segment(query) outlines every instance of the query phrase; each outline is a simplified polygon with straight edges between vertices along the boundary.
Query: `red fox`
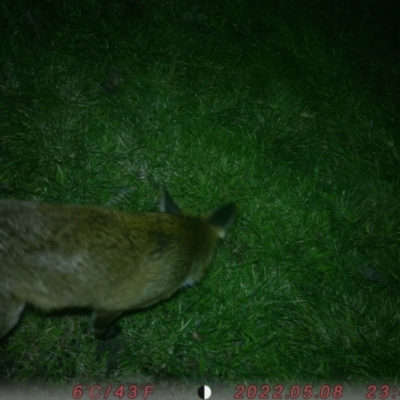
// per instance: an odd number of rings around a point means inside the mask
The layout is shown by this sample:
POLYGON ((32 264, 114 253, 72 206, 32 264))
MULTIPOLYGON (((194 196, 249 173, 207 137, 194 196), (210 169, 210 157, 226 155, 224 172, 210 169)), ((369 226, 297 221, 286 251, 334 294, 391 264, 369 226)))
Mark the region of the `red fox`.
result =
POLYGON ((93 310, 93 332, 98 339, 109 339, 119 331, 113 324, 124 311, 144 308, 169 297, 181 287, 191 285, 200 280, 212 260, 218 238, 224 238, 235 219, 236 207, 234 203, 227 204, 203 218, 184 215, 168 193, 163 192, 159 213, 126 213, 102 207, 75 205, 55 205, 13 200, 0 200, 0 339, 6 335, 17 323, 26 303, 30 303, 40 309, 47 311, 64 308, 87 308, 93 310))

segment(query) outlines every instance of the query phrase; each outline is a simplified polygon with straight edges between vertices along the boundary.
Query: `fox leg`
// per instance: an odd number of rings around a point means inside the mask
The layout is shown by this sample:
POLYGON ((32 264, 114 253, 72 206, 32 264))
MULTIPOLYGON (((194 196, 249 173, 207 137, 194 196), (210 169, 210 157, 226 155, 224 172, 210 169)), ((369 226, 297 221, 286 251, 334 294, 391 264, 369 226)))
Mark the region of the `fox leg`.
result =
POLYGON ((17 323, 19 319, 20 315, 24 308, 25 304, 21 301, 15 298, 11 295, 7 293, 2 293, 0 290, 0 339, 4 337, 17 323))
POLYGON ((121 329, 116 325, 112 324, 123 312, 107 311, 102 310, 98 310, 93 312, 92 316, 93 322, 93 329, 95 337, 99 339, 106 340, 112 339, 113 337, 117 336, 121 329))

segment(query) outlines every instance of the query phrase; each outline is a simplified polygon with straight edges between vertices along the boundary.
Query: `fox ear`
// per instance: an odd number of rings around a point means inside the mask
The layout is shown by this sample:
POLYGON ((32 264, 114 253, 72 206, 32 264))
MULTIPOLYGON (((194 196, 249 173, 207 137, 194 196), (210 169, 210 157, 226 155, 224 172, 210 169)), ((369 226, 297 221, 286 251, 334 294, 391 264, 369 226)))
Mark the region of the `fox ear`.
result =
POLYGON ((235 220, 236 214, 236 206, 234 203, 230 203, 225 205, 211 213, 212 214, 208 216, 207 220, 212 226, 216 231, 220 238, 224 238, 227 232, 233 224, 235 220))
POLYGON ((166 213, 168 213, 174 215, 182 215, 182 212, 178 205, 177 205, 169 194, 168 191, 164 190, 162 194, 161 200, 160 203, 160 211, 166 213))

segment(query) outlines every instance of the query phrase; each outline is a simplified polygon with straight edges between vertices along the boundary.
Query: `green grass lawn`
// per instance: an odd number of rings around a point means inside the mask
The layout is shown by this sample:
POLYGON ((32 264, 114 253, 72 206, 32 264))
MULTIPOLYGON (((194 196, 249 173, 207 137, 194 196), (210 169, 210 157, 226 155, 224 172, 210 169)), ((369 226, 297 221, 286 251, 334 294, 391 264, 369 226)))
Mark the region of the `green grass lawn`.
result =
POLYGON ((100 344, 88 330, 90 313, 74 313, 46 316, 28 307, 14 332, 0 346, 0 376, 12 382, 69 387, 78 382, 227 382, 231 384, 262 382, 344 382, 364 385, 381 382, 395 383, 400 377, 400 214, 399 58, 400 32, 397 26, 400 7, 375 0, 365 1, 272 1, 94 0, 65 2, 16 0, 0 4, 1 37, 0 50, 0 197, 60 203, 96 204, 132 211, 156 211, 160 189, 166 186, 185 212, 201 215, 230 200, 238 204, 238 220, 219 249, 215 262, 203 282, 150 309, 125 316, 119 323, 124 328, 120 338, 100 344))

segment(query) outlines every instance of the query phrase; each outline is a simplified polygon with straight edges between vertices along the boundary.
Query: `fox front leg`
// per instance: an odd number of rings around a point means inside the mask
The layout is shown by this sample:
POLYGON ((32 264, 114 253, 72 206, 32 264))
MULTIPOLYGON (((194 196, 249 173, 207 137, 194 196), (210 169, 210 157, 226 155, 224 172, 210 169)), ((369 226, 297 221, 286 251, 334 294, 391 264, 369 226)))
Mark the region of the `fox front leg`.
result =
POLYGON ((92 316, 93 322, 92 326, 95 337, 101 340, 107 340, 111 339, 115 337, 119 334, 121 330, 119 326, 115 324, 113 324, 122 313, 123 312, 108 311, 98 310, 93 312, 92 316))

